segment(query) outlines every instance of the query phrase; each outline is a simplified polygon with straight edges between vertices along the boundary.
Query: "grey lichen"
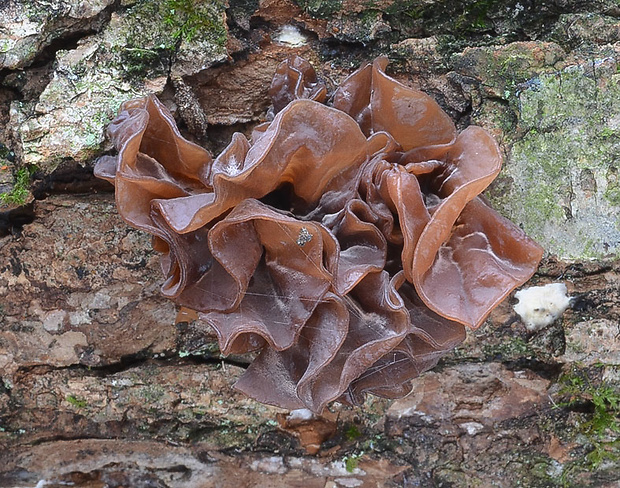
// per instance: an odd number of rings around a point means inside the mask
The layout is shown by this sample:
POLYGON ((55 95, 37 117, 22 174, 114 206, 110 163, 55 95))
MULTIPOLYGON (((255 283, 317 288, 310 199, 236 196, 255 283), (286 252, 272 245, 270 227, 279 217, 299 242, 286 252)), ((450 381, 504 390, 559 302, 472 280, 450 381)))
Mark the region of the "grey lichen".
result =
POLYGON ((605 58, 586 64, 572 66, 558 72, 537 76, 536 82, 517 94, 519 106, 518 130, 523 136, 514 144, 502 177, 508 185, 503 193, 491 192, 491 199, 511 218, 519 223, 551 252, 567 258, 593 258, 620 253, 620 218, 618 212, 619 199, 617 162, 620 155, 620 137, 615 135, 620 125, 620 89, 614 58, 605 58))
POLYGON ((225 22, 225 4, 221 2, 195 2, 191 0, 138 0, 112 16, 102 33, 84 38, 75 49, 56 52, 55 72, 37 101, 29 102, 16 101, 11 105, 11 123, 14 139, 18 142, 22 165, 37 165, 43 173, 50 173, 62 162, 68 160, 85 163, 106 149, 104 145, 104 129, 123 101, 162 91, 170 76, 182 76, 195 73, 226 57, 227 28, 225 22))

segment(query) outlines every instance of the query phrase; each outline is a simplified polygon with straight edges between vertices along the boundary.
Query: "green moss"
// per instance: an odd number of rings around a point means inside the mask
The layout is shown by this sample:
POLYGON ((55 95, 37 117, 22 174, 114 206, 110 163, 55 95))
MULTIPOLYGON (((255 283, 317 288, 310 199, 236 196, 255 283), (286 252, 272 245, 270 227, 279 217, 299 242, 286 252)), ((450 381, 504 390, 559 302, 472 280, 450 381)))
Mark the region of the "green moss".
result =
POLYGON ((504 342, 494 345, 485 345, 483 348, 483 352, 487 358, 492 358, 498 356, 508 359, 526 357, 534 355, 534 350, 525 340, 519 337, 516 337, 504 342))
POLYGON ((73 395, 68 395, 66 398, 67 402, 77 408, 84 408, 88 406, 88 402, 85 400, 80 398, 73 395))
POLYGON ((344 435, 347 441, 352 441, 358 439, 361 435, 361 433, 358 427, 354 424, 349 424, 344 430, 344 435))
POLYGON ((171 28, 172 36, 175 40, 180 40, 189 42, 195 40, 207 40, 221 47, 225 47, 227 40, 227 32, 223 20, 223 12, 226 6, 225 3, 217 0, 209 2, 202 2, 195 0, 167 0, 167 12, 164 18, 165 24, 171 28))
POLYGON ((159 49, 154 50, 150 49, 145 49, 134 47, 124 47, 122 52, 123 60, 123 66, 126 72, 132 77, 138 77, 149 70, 150 68, 159 64, 162 58, 163 50, 159 49))
POLYGON ((559 393, 566 398, 557 405, 570 407, 580 403, 591 403, 594 408, 592 418, 581 426, 584 433, 598 437, 602 437, 609 433, 620 434, 620 389, 605 382, 595 383, 586 372, 573 370, 571 373, 563 375, 559 381, 562 386, 559 393))
POLYGON ((506 3, 501 0, 479 0, 474 2, 470 5, 465 7, 463 13, 455 20, 455 28, 463 35, 475 33, 490 29, 491 23, 488 17, 489 12, 497 3, 506 3))
POLYGON ((296 0, 296 2, 304 11, 317 18, 327 18, 339 11, 342 7, 342 0, 296 0))
POLYGON ((600 132, 600 136, 605 139, 618 136, 617 131, 608 127, 604 127, 600 132))
POLYGON ((345 467, 347 472, 351 473, 358 467, 359 463, 359 459, 362 455, 354 454, 353 455, 347 456, 344 460, 345 467))
POLYGON ((164 19, 169 9, 160 1, 149 2, 141 1, 128 10, 124 18, 124 26, 119 30, 120 38, 113 45, 112 52, 120 57, 120 63, 129 78, 141 79, 146 76, 156 76, 166 74, 170 63, 172 54, 176 47, 176 43, 169 29, 165 27, 164 19))
POLYGON ((0 205, 23 205, 28 197, 30 182, 36 168, 32 167, 33 168, 21 168, 16 172, 14 180, 13 187, 9 192, 0 193, 0 205))
POLYGON ((420 20, 424 18, 429 11, 428 7, 419 6, 418 7, 414 7, 409 10, 402 12, 403 15, 415 21, 416 20, 420 20))
POLYGON ((140 79, 146 76, 166 75, 172 60, 182 43, 207 43, 220 50, 224 50, 227 42, 227 31, 225 23, 225 3, 219 0, 204 2, 196 0, 162 0, 152 1, 142 0, 127 11, 126 24, 123 34, 126 38, 126 42, 120 43, 113 48, 120 56, 128 77, 140 79))
POLYGON ((584 436, 590 447, 588 454, 567 472, 582 468, 592 471, 600 467, 607 461, 614 463, 620 462, 620 390, 617 385, 613 385, 604 381, 595 380, 591 371, 575 369, 561 376, 559 380, 561 401, 556 403, 556 408, 564 408, 584 410, 591 410, 588 419, 578 425, 579 433, 584 436))

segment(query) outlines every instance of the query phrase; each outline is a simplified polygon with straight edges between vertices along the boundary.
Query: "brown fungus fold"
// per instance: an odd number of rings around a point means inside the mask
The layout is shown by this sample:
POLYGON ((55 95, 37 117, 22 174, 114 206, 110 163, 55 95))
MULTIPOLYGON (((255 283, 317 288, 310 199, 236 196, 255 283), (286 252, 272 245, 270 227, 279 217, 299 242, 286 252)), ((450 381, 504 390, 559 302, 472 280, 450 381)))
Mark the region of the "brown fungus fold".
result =
POLYGON ((216 331, 223 354, 256 352, 256 358, 235 386, 258 401, 286 408, 306 408, 319 413, 332 401, 360 404, 368 393, 390 398, 407 395, 412 378, 434 366, 441 357, 465 339, 465 327, 478 328, 495 306, 534 273, 544 251, 517 227, 490 208, 479 196, 498 174, 503 160, 497 144, 487 132, 473 125, 458 133, 453 123, 434 100, 421 92, 403 85, 384 73, 388 61, 380 57, 347 77, 326 104, 327 91, 308 62, 294 55, 279 66, 270 89, 275 114, 272 121, 257 127, 250 140, 238 133, 215 160, 206 150, 182 138, 169 111, 153 96, 124 103, 108 130, 118 155, 100 158, 94 173, 115 185, 118 212, 128 224, 152 234, 154 249, 161 253, 164 295, 193 311, 216 331))

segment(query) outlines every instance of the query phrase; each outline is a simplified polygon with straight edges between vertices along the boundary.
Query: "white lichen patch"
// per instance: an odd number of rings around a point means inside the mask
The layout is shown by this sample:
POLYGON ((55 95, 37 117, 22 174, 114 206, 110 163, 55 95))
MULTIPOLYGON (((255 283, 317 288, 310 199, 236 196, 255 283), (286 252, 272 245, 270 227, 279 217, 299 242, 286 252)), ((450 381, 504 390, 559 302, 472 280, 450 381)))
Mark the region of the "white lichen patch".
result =
POLYGON ((114 0, 93 0, 87 2, 83 0, 56 0, 52 2, 45 0, 34 0, 13 2, 2 0, 0 4, 0 68, 17 69, 27 66, 43 48, 47 46, 56 39, 72 34, 75 26, 86 25, 105 9, 112 4, 114 0), (85 21, 80 24, 77 20, 85 21))
POLYGON ((520 290, 514 295, 520 301, 513 308, 529 331, 537 331, 551 324, 562 315, 571 303, 571 299, 567 294, 567 289, 565 283, 552 283, 544 286, 536 286, 520 290))
POLYGON ((469 434, 468 435, 472 436, 477 434, 483 430, 484 429, 484 425, 478 422, 465 422, 458 425, 469 434))
POLYGON ((562 360, 569 362, 578 362, 585 365, 603 364, 614 365, 620 364, 620 327, 616 321, 605 319, 595 319, 577 323, 567 328, 566 333, 566 350, 562 360))
POLYGON ((308 38, 296 27, 292 25, 285 25, 280 29, 279 29, 274 38, 275 42, 286 45, 292 47, 299 47, 304 45, 308 43, 308 38))
POLYGON ((43 321, 43 327, 47 332, 53 333, 61 331, 66 321, 67 321, 68 315, 66 311, 57 309, 46 312, 44 316, 43 321))
POLYGON ((52 78, 34 105, 15 102, 11 103, 10 122, 16 140, 20 143, 24 163, 37 166, 48 172, 52 171, 59 162, 66 159, 85 161, 97 154, 104 142, 104 128, 115 115, 122 101, 145 94, 145 91, 137 90, 127 82, 122 80, 122 73, 113 67, 99 71, 95 59, 98 46, 85 44, 72 51, 62 51, 57 54, 57 69, 52 78))
MULTIPOLYGON (((74 49, 57 51, 52 77, 37 101, 15 101, 11 104, 8 130, 13 136, 23 164, 37 167, 43 174, 51 173, 60 164, 68 160, 88 164, 103 151, 111 149, 105 138, 105 128, 116 114, 122 102, 149 94, 162 92, 170 76, 192 75, 216 62, 225 60, 227 32, 221 2, 198 2, 192 19, 212 25, 213 29, 197 29, 190 34, 182 30, 186 21, 177 16, 170 17, 167 2, 139 1, 114 14, 99 33, 83 37, 74 49)), ((2 40, 7 27, 2 25, 3 13, 0 7, 0 67, 18 68, 28 60, 21 45, 33 36, 23 38, 13 47, 2 40)), ((62 0, 63 13, 72 18, 93 15, 114 0, 96 0, 92 2, 62 0)), ((38 50, 42 42, 37 41, 32 46, 38 50)), ((46 22, 53 24, 51 17, 46 22)))
POLYGON ((285 474, 288 470, 287 466, 286 466, 282 457, 278 456, 273 456, 269 457, 255 460, 250 464, 250 468, 254 471, 258 471, 271 474, 285 474))
POLYGON ((337 478, 333 481, 336 483, 336 486, 341 486, 349 488, 349 487, 352 488, 356 487, 361 486, 364 484, 363 480, 358 479, 354 478, 337 478))

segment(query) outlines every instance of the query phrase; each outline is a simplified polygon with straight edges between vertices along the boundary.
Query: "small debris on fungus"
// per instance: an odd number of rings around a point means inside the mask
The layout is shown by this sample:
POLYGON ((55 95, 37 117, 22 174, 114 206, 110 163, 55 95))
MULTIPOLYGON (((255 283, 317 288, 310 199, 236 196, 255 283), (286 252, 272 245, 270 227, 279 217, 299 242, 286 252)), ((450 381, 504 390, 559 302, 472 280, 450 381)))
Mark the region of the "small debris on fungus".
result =
POLYGON ((305 227, 302 227, 299 232, 298 238, 297 239, 297 243, 299 246, 303 246, 312 240, 312 236, 305 227))
POLYGON ((552 283, 542 286, 535 286, 523 289, 518 291, 514 296, 520 301, 513 308, 529 331, 534 332, 550 325, 562 315, 571 304, 572 300, 567 294, 567 289, 565 283, 552 283))
POLYGON ((255 352, 256 357, 235 386, 258 401, 290 409, 306 408, 318 414, 333 400, 359 405, 369 393, 393 399, 408 394, 412 378, 434 366, 441 357, 465 339, 465 327, 477 328, 495 306, 533 274, 544 251, 517 227, 494 211, 478 196, 500 172, 502 157, 496 142, 483 128, 471 126, 458 133, 453 122, 432 98, 387 76, 385 57, 366 64, 346 78, 330 97, 309 62, 293 55, 277 68, 270 90, 274 119, 255 128, 250 140, 237 132, 227 148, 214 159, 206 150, 182 138, 171 114, 154 96, 125 102, 107 130, 118 154, 101 158, 96 165, 95 174, 115 184, 117 209, 127 223, 153 235, 153 248, 160 252, 164 277, 162 293, 183 307, 197 312, 198 319, 216 330, 222 354, 255 352))

